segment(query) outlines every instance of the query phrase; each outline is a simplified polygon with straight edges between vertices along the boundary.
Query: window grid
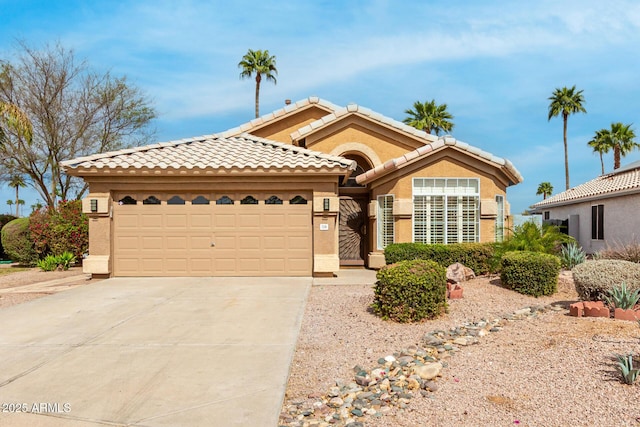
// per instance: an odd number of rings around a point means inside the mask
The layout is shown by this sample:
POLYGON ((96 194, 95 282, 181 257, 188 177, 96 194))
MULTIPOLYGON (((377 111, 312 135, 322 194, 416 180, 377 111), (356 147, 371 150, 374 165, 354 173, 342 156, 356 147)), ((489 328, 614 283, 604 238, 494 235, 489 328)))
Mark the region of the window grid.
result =
POLYGON ((377 218, 378 232, 378 249, 383 249, 394 241, 394 229, 393 206, 393 195, 384 195, 378 197, 378 214, 377 218))
POLYGON ((472 178, 414 178, 414 216, 414 242, 431 244, 439 243, 479 242, 479 180, 472 178))

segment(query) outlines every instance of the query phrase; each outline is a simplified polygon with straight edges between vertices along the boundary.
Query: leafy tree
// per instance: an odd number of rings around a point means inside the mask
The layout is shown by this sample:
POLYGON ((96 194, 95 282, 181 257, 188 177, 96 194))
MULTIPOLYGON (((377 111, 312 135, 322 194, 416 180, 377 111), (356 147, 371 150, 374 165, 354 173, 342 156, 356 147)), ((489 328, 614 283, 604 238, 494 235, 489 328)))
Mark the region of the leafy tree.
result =
POLYGON ((18 174, 14 174, 16 175, 12 175, 8 183, 10 187, 15 188, 15 195, 16 213, 16 217, 19 217, 19 188, 25 188, 26 184, 22 176, 18 174))
POLYGON ((555 89, 551 97, 548 98, 550 101, 548 113, 548 120, 554 117, 561 115, 563 119, 563 133, 564 149, 565 169, 566 189, 570 189, 567 135, 567 124, 569 115, 574 114, 579 112, 586 113, 586 110, 583 105, 585 102, 582 90, 577 91, 575 85, 570 88, 564 87, 555 89))
POLYGON ((435 99, 424 103, 418 101, 414 102, 413 109, 408 109, 404 112, 409 116, 403 120, 404 123, 419 130, 423 130, 429 134, 434 133, 439 136, 440 131, 449 132, 453 129, 454 125, 451 120, 454 118, 447 110, 447 104, 436 105, 435 99))
POLYGON ((553 190, 553 186, 548 182, 543 182, 539 184, 536 195, 543 195, 543 199, 546 199, 547 196, 552 194, 553 190))
POLYGON ((588 145, 593 148, 594 153, 598 153, 600 158, 601 166, 601 174, 604 175, 605 171, 604 167, 603 154, 607 154, 612 147, 609 140, 606 129, 601 129, 596 132, 592 140, 588 141, 588 145))
POLYGON ((13 173, 23 175, 26 182, 38 192, 47 205, 55 207, 56 199, 80 198, 87 189, 82 180, 62 174, 59 163, 63 160, 122 148, 147 142, 152 135, 149 129, 149 124, 156 114, 147 97, 123 77, 114 77, 109 73, 101 74, 90 69, 86 62, 76 60, 74 53, 58 44, 37 50, 19 42, 16 60, 0 62, 0 104, 14 106, 24 113, 32 125, 32 134, 17 126, 3 126, 4 143, 0 148, 0 165, 13 173))
POLYGON ((276 57, 270 55, 268 50, 256 50, 256 51, 249 49, 238 64, 238 67, 242 70, 240 74, 240 78, 245 79, 251 78, 255 75, 256 86, 255 93, 255 117, 259 118, 259 100, 260 86, 263 76, 267 81, 271 81, 275 84, 277 83, 276 74, 277 76, 276 57))

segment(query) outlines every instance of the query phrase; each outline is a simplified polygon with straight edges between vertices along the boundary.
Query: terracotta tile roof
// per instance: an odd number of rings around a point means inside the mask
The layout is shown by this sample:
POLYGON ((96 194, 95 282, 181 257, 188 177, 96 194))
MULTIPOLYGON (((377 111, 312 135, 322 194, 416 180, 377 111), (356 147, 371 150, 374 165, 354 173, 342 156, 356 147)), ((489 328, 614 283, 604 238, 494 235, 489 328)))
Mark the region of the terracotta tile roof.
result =
POLYGON ((292 141, 296 141, 348 115, 353 114, 368 118, 376 122, 395 129, 424 141, 425 144, 437 141, 438 137, 416 129, 396 120, 375 112, 367 108, 355 104, 351 104, 346 107, 338 109, 324 117, 301 128, 291 134, 292 141))
POLYGON ((358 176, 355 180, 360 184, 366 184, 399 169, 407 165, 428 157, 433 153, 447 146, 454 147, 459 150, 465 152, 482 160, 502 170, 509 176, 512 181, 512 185, 519 183, 523 181, 523 177, 510 161, 493 155, 463 142, 457 140, 450 136, 445 136, 436 139, 435 141, 401 156, 390 160, 358 176))
POLYGON ((317 97, 309 97, 286 106, 241 125, 218 134, 220 136, 224 137, 235 136, 244 133, 249 133, 257 128, 264 126, 285 116, 312 106, 316 105, 324 109, 329 113, 343 108, 330 102, 317 97))
POLYGON ((327 170, 335 172, 347 172, 355 169, 356 165, 355 161, 253 136, 248 134, 243 134, 238 136, 225 138, 217 135, 212 135, 150 145, 78 158, 62 162, 65 171, 72 174, 89 170, 108 173, 112 170, 130 170, 134 169, 155 170, 260 170, 289 170, 293 169, 312 170, 327 170))
POLYGON ((600 176, 592 180, 550 197, 531 206, 534 210, 538 208, 543 208, 563 205, 605 197, 611 197, 621 193, 636 192, 640 192, 640 160, 624 167, 612 173, 600 176))

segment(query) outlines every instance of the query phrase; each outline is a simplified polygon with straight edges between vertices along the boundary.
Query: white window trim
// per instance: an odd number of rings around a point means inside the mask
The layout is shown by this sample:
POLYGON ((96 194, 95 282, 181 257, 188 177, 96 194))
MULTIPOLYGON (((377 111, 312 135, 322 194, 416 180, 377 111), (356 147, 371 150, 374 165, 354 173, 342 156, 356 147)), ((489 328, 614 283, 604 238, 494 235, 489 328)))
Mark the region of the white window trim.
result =
POLYGON ((505 195, 496 195, 495 199, 497 207, 496 209, 497 213, 495 224, 495 228, 494 239, 495 242, 500 242, 504 241, 504 237, 505 215, 504 216, 505 208, 505 195), (500 199, 500 201, 497 200, 500 199))
MULTIPOLYGON (((444 206, 445 206, 443 243, 447 245, 447 217, 446 213, 448 196, 461 197, 467 196, 476 198, 476 216, 475 220, 476 230, 474 242, 480 242, 481 238, 480 205, 480 178, 458 177, 414 177, 412 180, 412 200, 414 203, 414 208, 412 218, 412 242, 416 242, 416 233, 415 222, 416 218, 415 209, 415 196, 444 196, 444 206), (415 188, 424 188, 424 186, 416 186, 417 181, 426 181, 427 180, 444 180, 444 186, 442 187, 443 191, 430 193, 424 192, 417 192, 415 188), (466 190, 462 191, 455 191, 460 188, 458 185, 454 186, 448 184, 454 180, 459 181, 463 180, 475 182, 475 191, 471 186, 467 185, 466 190)), ((462 241, 461 221, 458 225, 458 241, 462 241)), ((430 228, 429 218, 427 218, 427 228, 430 228)), ((461 212, 458 217, 462 218, 461 212)), ((457 209, 461 209, 460 204, 457 209)))
POLYGON ((391 243, 395 242, 395 223, 393 215, 393 210, 394 194, 386 194, 384 195, 378 195, 377 200, 378 210, 376 218, 377 226, 377 250, 383 250, 386 246, 384 243, 384 231, 385 221, 390 219, 391 235, 391 243), (386 198, 390 198, 391 206, 383 207, 385 206, 384 199, 386 198))

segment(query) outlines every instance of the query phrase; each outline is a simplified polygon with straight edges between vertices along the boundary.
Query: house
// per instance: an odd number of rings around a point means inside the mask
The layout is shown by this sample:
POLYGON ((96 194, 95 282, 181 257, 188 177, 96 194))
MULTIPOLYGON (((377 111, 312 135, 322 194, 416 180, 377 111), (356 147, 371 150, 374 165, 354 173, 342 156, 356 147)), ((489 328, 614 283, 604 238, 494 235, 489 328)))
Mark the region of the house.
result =
POLYGON ((331 275, 343 266, 366 266, 377 269, 384 264, 383 247, 392 242, 423 242, 427 243, 486 242, 501 238, 502 226, 510 214, 505 190, 523 179, 510 162, 448 136, 439 138, 357 105, 342 107, 312 96, 222 133, 77 158, 62 163, 67 174, 82 177, 89 184, 89 194, 83 201, 83 208, 90 218, 90 247, 83 271, 102 276, 287 276, 331 275))
POLYGON ((640 237, 637 233, 640 228, 640 217, 637 213, 640 208, 640 161, 636 161, 611 173, 603 175, 532 205, 533 212, 543 215, 543 221, 564 224, 568 227, 568 234, 576 239, 585 252, 592 254, 608 247, 635 242, 640 237))

